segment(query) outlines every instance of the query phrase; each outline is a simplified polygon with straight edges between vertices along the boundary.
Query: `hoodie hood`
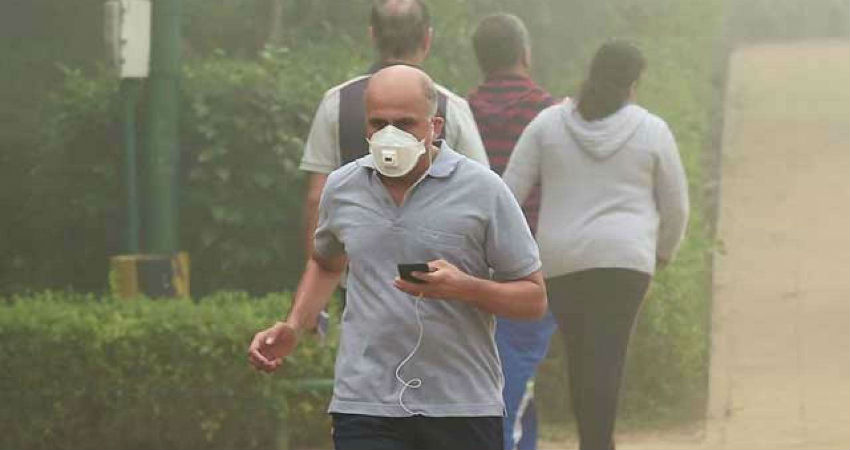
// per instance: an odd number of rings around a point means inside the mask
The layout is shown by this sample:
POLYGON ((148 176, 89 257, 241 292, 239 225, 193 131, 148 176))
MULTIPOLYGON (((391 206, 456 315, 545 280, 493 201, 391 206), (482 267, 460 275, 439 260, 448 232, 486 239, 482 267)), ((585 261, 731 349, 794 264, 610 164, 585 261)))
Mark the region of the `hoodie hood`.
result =
POLYGON ((621 150, 650 115, 647 110, 637 105, 630 103, 624 106, 616 112, 602 119, 591 121, 587 121, 583 119, 572 101, 566 101, 565 106, 562 110, 563 117, 566 127, 581 149, 596 159, 606 159, 621 150))

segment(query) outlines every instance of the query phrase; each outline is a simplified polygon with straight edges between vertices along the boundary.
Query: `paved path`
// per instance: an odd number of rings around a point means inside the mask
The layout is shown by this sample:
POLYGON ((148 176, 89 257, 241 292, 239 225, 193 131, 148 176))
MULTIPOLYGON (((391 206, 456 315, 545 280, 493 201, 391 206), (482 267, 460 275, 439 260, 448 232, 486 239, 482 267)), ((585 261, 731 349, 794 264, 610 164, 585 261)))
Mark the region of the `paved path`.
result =
POLYGON ((736 53, 732 59, 726 106, 718 236, 725 250, 716 257, 711 382, 707 443, 713 448, 759 449, 850 449, 850 45, 825 43, 747 48, 736 53))
MULTIPOLYGON (((716 258, 709 410, 705 427, 687 431, 618 436, 619 449, 850 449, 850 44, 821 42, 794 45, 753 47, 740 50, 732 56, 726 104, 718 236, 723 245, 716 258)), ((574 444, 551 446, 547 448, 575 448, 574 444)))

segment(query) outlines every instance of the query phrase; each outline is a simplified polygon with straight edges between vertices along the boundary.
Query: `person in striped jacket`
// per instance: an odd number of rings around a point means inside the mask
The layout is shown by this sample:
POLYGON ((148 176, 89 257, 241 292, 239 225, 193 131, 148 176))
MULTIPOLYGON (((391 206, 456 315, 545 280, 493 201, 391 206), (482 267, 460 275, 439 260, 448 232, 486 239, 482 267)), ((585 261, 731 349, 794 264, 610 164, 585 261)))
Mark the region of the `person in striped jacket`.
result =
MULTIPOLYGON (((530 45, 528 32, 522 21, 517 16, 506 14, 494 14, 481 19, 473 36, 473 44, 479 66, 485 79, 467 98, 483 141, 492 170, 501 175, 505 168, 517 140, 527 125, 539 112, 555 103, 553 97, 530 78, 530 45)), ((533 400, 533 377, 541 360, 545 357, 551 336, 556 328, 555 321, 550 312, 542 320, 525 322, 498 317, 496 328, 496 340, 501 360, 505 383, 503 391, 506 413, 503 429, 506 450, 532 450, 536 448, 537 424, 533 400)), ((535 232, 540 199, 539 185, 522 206, 531 231, 535 232)))

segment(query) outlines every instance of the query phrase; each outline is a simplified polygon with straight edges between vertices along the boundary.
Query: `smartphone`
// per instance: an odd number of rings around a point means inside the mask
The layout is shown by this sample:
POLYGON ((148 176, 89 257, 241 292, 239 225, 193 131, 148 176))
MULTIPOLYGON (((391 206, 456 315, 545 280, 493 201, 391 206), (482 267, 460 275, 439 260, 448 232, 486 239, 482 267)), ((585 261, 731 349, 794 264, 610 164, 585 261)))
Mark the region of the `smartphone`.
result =
POLYGON ((423 280, 416 278, 411 275, 412 272, 430 272, 429 266, 425 263, 415 263, 411 264, 398 264, 398 271, 401 278, 409 282, 421 284, 426 283, 423 280))

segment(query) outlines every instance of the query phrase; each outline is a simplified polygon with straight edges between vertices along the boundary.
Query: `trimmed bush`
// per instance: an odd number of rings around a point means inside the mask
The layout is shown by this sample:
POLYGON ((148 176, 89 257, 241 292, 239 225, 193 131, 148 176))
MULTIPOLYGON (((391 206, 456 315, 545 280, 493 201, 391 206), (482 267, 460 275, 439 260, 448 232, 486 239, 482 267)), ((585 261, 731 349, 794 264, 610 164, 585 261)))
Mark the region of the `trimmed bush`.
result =
POLYGON ((293 444, 329 447, 329 425, 326 413, 329 391, 297 392, 293 380, 332 377, 335 340, 322 347, 315 339, 303 338, 297 351, 275 375, 256 373, 247 363, 247 347, 254 332, 265 327, 288 310, 289 296, 273 294, 256 300, 241 293, 221 293, 196 303, 189 300, 154 301, 145 299, 125 301, 89 296, 47 293, 26 297, 13 297, 0 306, 0 360, 4 361, 0 387, 4 397, 0 405, 0 449, 98 449, 262 449, 285 448, 290 437, 293 444))
MULTIPOLYGON (((303 267, 301 220, 304 175, 297 168, 314 109, 323 92, 339 79, 355 74, 361 54, 344 48, 315 46, 303 49, 301 57, 295 58, 287 48, 265 50, 256 61, 238 60, 219 52, 208 58, 191 61, 185 65, 181 92, 180 157, 180 249, 190 253, 192 293, 200 297, 218 290, 242 289, 254 294, 281 291, 294 286, 303 267), (334 68, 319 66, 326 60, 351 60, 334 68)), ((119 108, 118 82, 106 73, 91 77, 78 70, 66 69, 64 87, 52 96, 40 135, 42 146, 31 158, 37 162, 29 175, 29 188, 19 201, 22 205, 16 216, 21 218, 15 241, 5 242, 15 260, 11 269, 0 274, 0 291, 22 289, 71 289, 88 292, 103 292, 107 285, 108 256, 120 253, 125 207, 120 171, 123 157, 119 108)), ((137 113, 141 122, 148 116, 143 103, 137 113)), ((145 142, 139 142, 140 154, 145 142)))

